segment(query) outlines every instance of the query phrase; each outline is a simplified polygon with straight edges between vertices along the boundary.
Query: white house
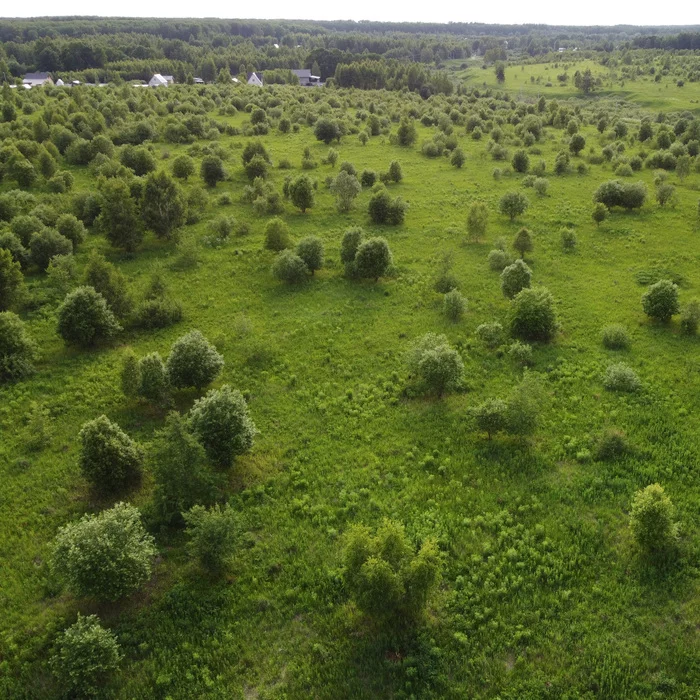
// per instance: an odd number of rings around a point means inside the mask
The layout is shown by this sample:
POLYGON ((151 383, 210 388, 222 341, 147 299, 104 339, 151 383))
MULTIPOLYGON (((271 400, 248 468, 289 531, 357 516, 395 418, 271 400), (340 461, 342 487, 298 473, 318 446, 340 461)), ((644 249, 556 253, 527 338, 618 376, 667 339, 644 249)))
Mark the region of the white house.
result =
POLYGON ((301 87, 321 86, 320 76, 316 76, 312 75, 310 69, 292 69, 292 73, 299 79, 299 83, 301 87))
POLYGON ((248 73, 247 78, 247 84, 256 86, 261 87, 263 86, 263 77, 262 73, 258 72, 251 72, 253 73, 248 73))
POLYGON ((174 83, 174 79, 173 76, 164 75, 158 74, 154 74, 150 80, 148 84, 149 87, 167 86, 174 83))
POLYGON ((23 84, 32 87, 48 85, 50 86, 54 84, 50 74, 48 73, 39 72, 37 73, 27 73, 22 80, 23 84))

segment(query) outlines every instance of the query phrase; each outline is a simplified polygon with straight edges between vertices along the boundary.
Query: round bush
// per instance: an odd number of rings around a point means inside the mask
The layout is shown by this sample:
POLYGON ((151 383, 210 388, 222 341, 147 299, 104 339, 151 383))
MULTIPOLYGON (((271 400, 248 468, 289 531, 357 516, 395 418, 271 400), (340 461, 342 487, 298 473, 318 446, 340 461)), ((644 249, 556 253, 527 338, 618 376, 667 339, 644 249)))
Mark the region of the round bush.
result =
POLYGON ((36 347, 26 331, 23 323, 19 317, 11 312, 0 312, 0 382, 15 381, 30 375, 34 370, 34 361, 36 357, 36 347))
POLYGON ((492 249, 488 255, 488 260, 489 268, 494 271, 503 271, 511 263, 511 259, 505 250, 497 249, 492 249))
POLYGON ((635 541, 642 553, 654 559, 663 560, 672 552, 676 545, 678 537, 678 525, 673 521, 674 513, 674 508, 670 499, 659 484, 655 483, 648 486, 644 489, 636 492, 633 499, 630 515, 630 530, 635 541))
POLYGON ((199 330, 192 330, 175 341, 172 347, 166 363, 166 370, 170 384, 175 388, 181 388, 192 387, 200 389, 212 382, 221 371, 224 365, 224 360, 222 356, 216 349, 202 334, 199 330))
POLYGON ((428 333, 416 341, 407 353, 406 361, 409 372, 420 378, 428 389, 440 396, 446 391, 456 389, 461 385, 464 369, 462 358, 457 351, 450 346, 445 336, 432 333, 428 333))
POLYGON ((299 258, 301 258, 312 275, 323 266, 323 260, 324 250, 322 240, 316 236, 308 236, 298 242, 296 252, 299 258))
POLYGON ((54 229, 44 228, 43 230, 32 235, 30 243, 30 251, 31 261, 43 272, 47 269, 52 257, 59 255, 65 255, 72 254, 73 250, 73 243, 54 229))
POLYGON ((74 290, 68 294, 58 310, 58 322, 57 331, 67 344, 77 345, 85 347, 91 346, 99 341, 111 338, 122 330, 113 313, 108 307, 104 298, 91 287, 83 286, 74 290))
POLYGON ((53 568, 72 592, 79 596, 88 596, 103 600, 114 601, 135 592, 150 578, 156 550, 153 538, 144 530, 138 509, 126 503, 117 503, 114 507, 95 515, 86 514, 78 522, 70 523, 59 530, 53 550, 53 568))
POLYGON ((505 297, 511 299, 517 295, 522 289, 530 287, 532 273, 530 267, 521 259, 515 262, 504 269, 501 274, 501 288, 505 297))
POLYGON ((602 342, 605 348, 612 350, 624 350, 629 348, 630 344, 630 339, 626 328, 620 324, 611 324, 604 327, 602 331, 602 342))
POLYGON ((633 369, 623 363, 619 363, 608 366, 603 381, 605 388, 611 391, 622 392, 627 392, 629 393, 638 391, 641 387, 641 383, 638 376, 633 369))
POLYGON ((554 307, 554 301, 550 292, 545 288, 527 288, 518 293, 512 302, 510 317, 510 331, 513 336, 520 339, 547 342, 552 340, 558 329, 557 317, 554 307))
POLYGON ((298 255, 288 250, 283 250, 276 258, 272 267, 272 273, 275 278, 288 284, 298 284, 306 280, 309 273, 309 269, 303 259, 298 255))
POLYGON ((466 299, 457 289, 453 289, 444 295, 444 312, 448 319, 454 322, 459 321, 463 316, 466 311, 467 303, 466 299))
POLYGON ((287 224, 280 217, 275 217, 268 221, 265 227, 265 246, 267 249, 279 252, 291 246, 287 224))
POLYGON ((143 459, 143 451, 117 424, 110 421, 104 414, 84 424, 79 434, 81 442, 81 450, 79 462, 82 473, 95 488, 103 492, 111 492, 121 489, 128 483, 140 476, 143 459))
POLYGON ((361 278, 367 278, 377 280, 386 273, 392 261, 391 253, 386 239, 379 237, 374 237, 363 242, 358 246, 354 261, 356 274, 361 278))
POLYGON ((475 335, 480 342, 492 349, 498 347, 503 341, 504 332, 503 327, 500 323, 496 322, 482 323, 475 330, 475 335))
POLYGON ((138 375, 140 376, 139 395, 150 401, 157 403, 162 403, 167 399, 170 388, 168 377, 165 365, 159 353, 155 352, 147 355, 140 360, 138 364, 138 375))
POLYGON ((653 285, 642 295, 642 304, 644 312, 649 317, 665 323, 669 321, 673 315, 679 313, 678 286, 669 280, 661 280, 653 285))

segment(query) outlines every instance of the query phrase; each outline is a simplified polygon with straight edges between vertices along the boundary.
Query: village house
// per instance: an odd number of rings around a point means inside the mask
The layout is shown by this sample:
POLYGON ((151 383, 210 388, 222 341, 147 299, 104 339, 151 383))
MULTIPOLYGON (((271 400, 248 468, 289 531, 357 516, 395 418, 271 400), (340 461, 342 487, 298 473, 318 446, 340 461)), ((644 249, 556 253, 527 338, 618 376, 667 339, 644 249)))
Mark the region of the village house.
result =
POLYGON ((52 86, 54 83, 49 73, 39 72, 35 73, 27 73, 22 80, 23 84, 30 87, 34 87, 47 85, 52 86))
POLYGON ((154 87, 167 86, 171 84, 174 84, 174 80, 173 76, 169 75, 154 74, 150 80, 148 84, 149 87, 154 87))
POLYGON ((313 76, 310 69, 293 69, 292 73, 298 78, 300 86, 307 87, 322 86, 320 76, 313 76))
POLYGON ((247 84, 256 86, 261 87, 263 86, 263 76, 261 72, 253 72, 247 74, 247 84))

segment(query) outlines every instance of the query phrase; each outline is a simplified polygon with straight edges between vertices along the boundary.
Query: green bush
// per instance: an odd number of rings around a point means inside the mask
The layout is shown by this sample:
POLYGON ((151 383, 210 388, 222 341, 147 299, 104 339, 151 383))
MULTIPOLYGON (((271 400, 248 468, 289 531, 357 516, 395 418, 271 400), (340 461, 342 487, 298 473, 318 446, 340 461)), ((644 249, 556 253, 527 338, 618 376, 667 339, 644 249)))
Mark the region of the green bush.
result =
POLYGON ((695 335, 697 332, 698 326, 700 322, 700 300, 692 299, 686 305, 682 311, 680 321, 680 328, 684 335, 695 335))
POLYGON ((608 209, 617 206, 629 209, 641 208, 645 201, 647 193, 646 188, 643 182, 633 183, 626 183, 619 180, 610 180, 600 185, 594 195, 594 202, 602 204, 608 209))
POLYGON ((77 217, 72 214, 67 213, 59 216, 56 222, 56 230, 63 236, 72 242, 73 246, 74 251, 84 242, 86 235, 86 230, 84 224, 77 217))
POLYGON ((120 373, 120 384, 124 395, 129 398, 136 397, 139 393, 141 382, 141 378, 139 362, 132 349, 127 350, 122 359, 122 365, 120 373))
POLYGON ((257 430, 249 414, 247 405, 241 393, 224 384, 220 389, 210 390, 204 397, 196 401, 189 415, 190 424, 194 433, 202 444, 209 459, 218 466, 225 467, 230 466, 235 456, 242 454, 251 449, 257 430))
POLYGON ((409 373, 419 379, 429 391, 434 392, 440 397, 447 391, 455 390, 461 387, 464 370, 463 360, 457 351, 451 347, 445 336, 432 333, 428 333, 415 341, 406 354, 406 363, 409 373))
POLYGON ((193 387, 199 390, 213 381, 221 371, 224 365, 224 360, 222 356, 216 349, 202 334, 199 330, 193 330, 176 340, 172 347, 166 363, 166 369, 170 385, 175 388, 182 388, 193 387))
POLYGON ((379 237, 374 237, 359 243, 354 260, 354 271, 357 276, 361 278, 368 278, 377 281, 381 276, 385 275, 392 262, 392 256, 386 239, 379 237))
POLYGON ((648 290, 642 295, 642 306, 645 313, 649 317, 664 323, 669 322, 672 316, 679 312, 678 290, 678 286, 669 280, 662 280, 650 286, 648 290))
POLYGON ((92 250, 83 274, 83 281, 85 285, 92 288, 104 298, 109 308, 118 319, 125 319, 131 311, 133 306, 133 301, 130 294, 126 278, 120 270, 110 263, 99 253, 92 250))
POLYGON ((515 262, 504 269, 501 274, 501 288, 503 293, 506 298, 511 299, 517 295, 522 289, 530 287, 532 273, 530 267, 521 259, 515 262))
POLYGON ((96 515, 85 514, 79 521, 67 525, 60 529, 56 538, 52 554, 53 568, 74 594, 103 600, 114 601, 129 595, 139 589, 151 576, 154 558, 157 553, 153 538, 144 530, 138 509, 126 503, 118 503, 113 507, 96 515))
POLYGON ((198 505, 190 509, 184 516, 187 526, 186 533, 189 539, 187 547, 190 556, 196 559, 201 567, 211 575, 219 575, 224 571, 232 555, 235 542, 236 532, 235 513, 229 505, 224 507, 216 506, 208 509, 198 505))
POLYGON ((147 400, 159 404, 164 403, 169 399, 170 387, 166 367, 159 353, 154 352, 147 355, 140 360, 138 364, 138 373, 140 377, 139 395, 147 400))
POLYGON ((0 248, 0 311, 4 311, 8 309, 17 301, 21 298, 24 287, 24 279, 21 270, 20 263, 14 260, 11 252, 4 248, 0 248))
POLYGON ((601 461, 608 461, 618 458, 626 453, 629 449, 625 434, 620 430, 612 428, 604 431, 599 437, 596 442, 595 449, 596 458, 601 461))
POLYGON ((532 348, 529 344, 518 341, 515 341, 509 346, 508 353, 511 359, 518 365, 522 367, 528 367, 534 365, 533 352, 532 348))
POLYGON ((521 228, 516 235, 513 241, 513 248, 517 251, 521 258, 524 258, 525 253, 532 251, 534 247, 531 232, 526 228, 521 228))
POLYGON ((608 367, 604 376, 603 383, 606 389, 612 391, 629 393, 638 391, 641 387, 641 383, 638 376, 634 370, 623 363, 616 363, 608 367))
POLYGON ((269 250, 278 252, 290 247, 291 243, 287 224, 280 217, 274 217, 268 221, 265 227, 265 247, 269 250))
POLYGON ((678 524, 674 522, 675 510, 670 498, 665 494, 663 487, 656 483, 650 485, 643 489, 636 492, 633 498, 630 515, 630 529, 635 542, 643 554, 657 563, 665 561, 674 551, 677 545, 678 537, 678 524))
POLYGON ((298 255, 289 250, 284 250, 279 253, 274 262, 272 268, 272 273, 275 278, 288 284, 298 284, 306 280, 309 274, 309 270, 303 259, 298 255))
POLYGON ((183 309, 181 303, 166 297, 162 298, 148 299, 144 300, 137 305, 132 316, 132 323, 134 327, 149 330, 171 326, 181 321, 183 317, 183 309))
POLYGON ((80 469, 86 479, 99 491, 108 493, 120 490, 140 477, 143 458, 143 451, 117 424, 110 421, 104 414, 84 424, 79 434, 81 449, 79 460, 80 469))
POLYGON ((69 293, 58 310, 58 318, 57 331, 67 344, 88 347, 100 341, 109 339, 122 330, 113 313, 108 307, 104 298, 91 287, 87 286, 81 286, 69 293))
POLYGON ((307 236, 298 242, 296 252, 298 257, 301 258, 312 275, 323 266, 323 257, 324 253, 323 244, 320 238, 316 236, 307 236))
POLYGON ((486 432, 489 440, 491 440, 493 435, 507 428, 507 414, 508 406, 506 402, 500 399, 488 399, 470 410, 477 429, 481 432, 486 432))
POLYGON ((499 210, 502 214, 507 215, 510 219, 512 221, 526 211, 529 205, 528 199, 521 193, 516 191, 512 191, 504 194, 499 201, 499 210))
POLYGON ((36 346, 27 333, 23 323, 18 316, 11 312, 0 312, 0 382, 16 381, 24 378, 33 373, 37 353, 36 346))
POLYGON ((467 300, 456 288, 444 294, 444 312, 448 319, 454 322, 458 321, 462 318, 466 311, 467 305, 467 300))
POLYGON ((558 329, 558 324, 552 296, 546 288, 527 288, 518 293, 512 302, 510 314, 510 332, 514 337, 526 340, 547 342, 553 339, 558 329))
POLYGON ((479 325, 475 330, 475 335, 479 341, 491 349, 495 348, 501 345, 504 339, 504 330, 502 325, 498 322, 487 322, 479 325))
POLYGON ((364 237, 364 232, 362 228, 357 226, 350 228, 345 231, 341 242, 340 254, 341 262, 344 263, 346 275, 353 276, 354 272, 354 263, 358 249, 364 237))
POLYGON ((73 253, 73 243, 54 229, 44 228, 39 232, 32 235, 29 246, 31 261, 38 267, 40 271, 45 272, 52 258, 57 255, 65 255, 73 253))
POLYGON ((499 249, 492 249, 488 255, 488 260, 489 268, 494 271, 503 271, 507 266, 511 264, 511 259, 506 251, 499 249))
POLYGON ((612 350, 627 350, 630 346, 630 339, 627 331, 625 327, 619 324, 611 324, 604 327, 602 331, 602 342, 605 348, 612 350))
POLYGON ((101 626, 98 617, 94 615, 84 616, 78 613, 77 621, 61 633, 56 640, 55 647, 50 659, 50 665, 60 685, 69 698, 96 697, 104 687, 106 679, 117 669, 123 657, 117 640, 114 634, 101 626))
POLYGON ((561 239, 562 249, 565 253, 571 253, 576 250, 577 242, 577 237, 574 231, 570 229, 566 228, 561 231, 560 235, 561 239))

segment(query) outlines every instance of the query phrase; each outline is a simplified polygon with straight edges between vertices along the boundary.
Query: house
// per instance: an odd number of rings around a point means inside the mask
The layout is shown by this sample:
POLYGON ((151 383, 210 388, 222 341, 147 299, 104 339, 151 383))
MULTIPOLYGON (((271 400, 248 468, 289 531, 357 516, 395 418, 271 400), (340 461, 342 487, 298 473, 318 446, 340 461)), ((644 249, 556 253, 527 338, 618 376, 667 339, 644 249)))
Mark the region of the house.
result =
POLYGON ((317 86, 321 86, 322 84, 319 76, 312 75, 310 69, 293 69, 292 72, 299 80, 300 86, 304 87, 317 86))
POLYGON ((64 86, 65 84, 63 80, 59 78, 56 82, 55 85, 58 86, 64 86))
POLYGON ((193 80, 194 84, 205 84, 205 81, 200 77, 194 77, 193 80))
POLYGON ((48 85, 50 86, 54 84, 52 79, 49 73, 37 72, 39 73, 27 73, 24 77, 22 83, 31 87, 48 85))
POLYGON ((157 74, 154 74, 150 80, 148 84, 149 87, 167 86, 174 83, 174 79, 173 76, 157 74))
POLYGON ((247 84, 256 86, 261 87, 263 86, 263 76, 261 72, 253 72, 247 74, 247 84))

